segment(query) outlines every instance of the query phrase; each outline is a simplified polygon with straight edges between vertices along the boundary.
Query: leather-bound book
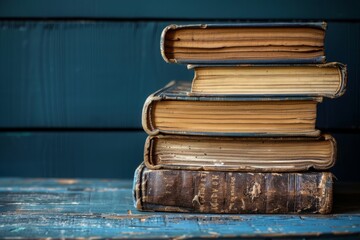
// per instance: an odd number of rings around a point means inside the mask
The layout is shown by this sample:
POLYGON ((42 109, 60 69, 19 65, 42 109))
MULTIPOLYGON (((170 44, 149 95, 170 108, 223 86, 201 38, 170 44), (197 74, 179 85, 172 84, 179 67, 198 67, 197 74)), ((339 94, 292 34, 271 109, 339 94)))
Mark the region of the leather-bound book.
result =
POLYGON ((212 213, 302 213, 317 213, 326 214, 331 212, 332 206, 332 174, 328 172, 274 173, 234 172, 212 171, 172 170, 149 170, 142 163, 135 172, 134 185, 134 202, 136 209, 144 211, 185 212, 212 213))

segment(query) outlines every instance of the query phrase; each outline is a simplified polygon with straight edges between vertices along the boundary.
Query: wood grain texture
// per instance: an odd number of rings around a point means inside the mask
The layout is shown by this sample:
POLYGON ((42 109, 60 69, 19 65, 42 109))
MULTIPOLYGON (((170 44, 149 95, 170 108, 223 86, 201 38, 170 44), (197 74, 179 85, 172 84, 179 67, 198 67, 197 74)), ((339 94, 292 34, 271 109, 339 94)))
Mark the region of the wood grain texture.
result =
POLYGON ((360 182, 360 177, 357 171, 359 168, 360 164, 357 159, 360 159, 360 151, 358 150, 360 145, 360 134, 356 133, 337 133, 333 135, 337 142, 337 160, 335 166, 331 169, 337 179, 340 181, 353 181, 360 182))
POLYGON ((32 132, 10 133, 0 133, 0 176, 44 177, 100 177, 129 179, 133 177, 134 170, 143 158, 143 148, 147 134, 141 131, 123 131, 121 132, 32 132))
POLYGON ((81 128, 102 127, 141 128, 141 109, 148 94, 156 90, 158 84, 164 85, 170 79, 177 77, 189 79, 190 72, 183 67, 167 65, 161 58, 159 47, 159 37, 162 29, 166 23, 144 22, 43 21, 0 21, 0 79, 0 127, 77 127, 81 128))
POLYGON ((155 3, 151 3, 145 0, 125 1, 127 2, 112 0, 103 1, 99 0, 80 0, 75 2, 70 0, 53 1, 39 0, 35 0, 23 2, 18 0, 3 0, 0 9, 0 17, 37 17, 41 18, 45 17, 62 18, 66 17, 91 18, 148 19, 220 19, 226 20, 231 19, 255 20, 262 19, 306 19, 355 20, 359 19, 358 11, 360 2, 352 0, 338 1, 333 0, 324 2, 324 1, 299 0, 295 1, 279 0, 269 2, 265 0, 247 1, 225 0, 220 4, 217 0, 199 1, 195 2, 190 0, 174 1, 159 0, 155 3))
POLYGON ((1 215, 0 238, 34 239, 71 238, 135 238, 139 239, 154 238, 203 238, 220 237, 235 238, 244 237, 248 238, 295 237, 310 238, 314 237, 341 238, 351 238, 355 239, 360 237, 360 223, 359 186, 346 184, 335 185, 335 214, 322 216, 312 215, 244 215, 149 213, 138 212, 133 206, 130 181, 109 180, 103 179, 96 180, 88 179, 37 179, 4 178, 0 180, 0 209, 1 215))
MULTIPOLYGON (((171 80, 192 80, 193 72, 187 70, 185 66, 165 63, 161 57, 159 47, 160 34, 163 28, 170 23, 185 24, 197 22, 189 21, 149 21, 145 22, 137 21, 130 22, 122 21, 4 21, 0 22, 0 80, 0 128, 47 128, 51 127, 78 128, 141 128, 141 109, 147 96, 171 80)), ((341 98, 334 100, 327 100, 319 106, 318 128, 332 128, 351 129, 360 127, 360 91, 359 82, 360 70, 359 61, 360 23, 338 22, 329 22, 326 40, 326 53, 329 61, 339 61, 348 65, 349 79, 348 90, 341 98)))
POLYGON ((360 23, 330 23, 327 33, 325 43, 326 54, 328 62, 335 61, 343 62, 347 64, 348 74, 348 79, 347 90, 343 96, 335 100, 326 99, 318 108, 318 116, 317 125, 322 128, 340 128, 344 129, 348 128, 355 129, 359 129, 360 125, 360 58, 358 57, 360 54, 360 41, 354 41, 354 39, 360 39, 360 23))

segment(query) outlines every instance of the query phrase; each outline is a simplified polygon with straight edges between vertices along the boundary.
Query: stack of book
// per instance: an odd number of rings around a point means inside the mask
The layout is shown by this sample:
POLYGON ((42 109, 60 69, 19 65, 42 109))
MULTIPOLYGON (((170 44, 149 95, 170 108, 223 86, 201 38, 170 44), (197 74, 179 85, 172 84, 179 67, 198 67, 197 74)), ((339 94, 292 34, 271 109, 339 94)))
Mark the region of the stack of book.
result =
POLYGON ((339 63, 325 63, 324 44, 326 23, 266 23, 222 25, 189 25, 181 26, 171 25, 164 29, 161 40, 161 52, 166 62, 187 64, 195 73, 192 83, 184 82, 172 82, 162 89, 149 96, 144 105, 142 119, 144 130, 149 134, 145 146, 144 161, 135 172, 134 187, 135 206, 140 210, 157 211, 224 213, 330 213, 332 206, 332 174, 327 170, 334 165, 336 157, 336 142, 331 135, 321 133, 315 128, 317 105, 324 97, 333 98, 343 95, 346 85, 346 66, 339 63))

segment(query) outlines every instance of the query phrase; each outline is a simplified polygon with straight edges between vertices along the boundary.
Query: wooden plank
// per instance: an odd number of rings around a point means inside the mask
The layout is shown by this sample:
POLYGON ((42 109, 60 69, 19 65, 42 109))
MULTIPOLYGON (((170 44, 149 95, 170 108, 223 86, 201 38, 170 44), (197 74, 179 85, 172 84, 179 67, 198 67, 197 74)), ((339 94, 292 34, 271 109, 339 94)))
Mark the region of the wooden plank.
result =
POLYGON ((164 24, 139 22, 86 22, 82 21, 70 22, 2 21, 0 25, 0 76, 0 127, 102 127, 141 128, 141 109, 146 98, 149 94, 175 77, 184 78, 191 74, 183 67, 167 65, 161 58, 159 48, 159 36, 164 24))
POLYGON ((227 237, 231 238, 246 237, 250 238, 279 237, 327 237, 356 238, 360 237, 360 202, 355 200, 360 196, 359 185, 339 185, 335 190, 335 213, 331 215, 249 215, 193 214, 155 213, 147 212, 139 212, 133 207, 130 181, 77 179, 34 179, 2 178, 0 182, 0 208, 1 214, 0 237, 23 239, 28 238, 95 238, 179 238, 196 238, 227 237), (345 204, 341 203, 343 196, 348 196, 349 201, 345 204), (338 193, 337 189, 341 189, 338 193))
MULTIPOLYGON (((86 177, 115 178, 129 179, 133 177, 134 170, 143 159, 143 148, 146 136, 145 132, 139 131, 101 132, 68 132, 38 132, 0 133, 0 176, 39 177, 78 177, 82 178, 86 177)), ((338 158, 335 165, 331 170, 339 181, 360 181, 360 175, 358 174, 360 154, 357 147, 360 146, 360 134, 349 134, 335 134, 334 136, 338 144, 338 158)))
POLYGON ((143 159, 143 147, 145 142, 146 134, 141 131, 122 131, 120 132, 32 132, 10 133, 0 133, 0 176, 42 177, 90 177, 94 178, 101 177, 131 179, 135 169, 143 159))
MULTIPOLYGON (((164 26, 174 22, 164 21, 138 22, 104 21, 0 21, 0 112, 0 128, 141 128, 141 112, 144 101, 149 94, 162 87, 171 80, 191 80, 194 73, 182 65, 166 64, 160 56, 159 45, 160 34, 164 26)), ((318 128, 360 128, 360 93, 359 80, 360 72, 359 61, 360 23, 337 23, 329 22, 326 46, 329 61, 340 61, 348 64, 349 72, 349 84, 347 93, 339 99, 327 100, 319 106, 318 128)))
POLYGON ((360 6, 358 1, 350 0, 340 1, 314 1, 308 0, 296 1, 276 0, 271 2, 264 0, 246 1, 224 0, 220 3, 216 0, 200 1, 195 2, 190 0, 176 1, 171 1, 159 0, 154 3, 143 0, 127 1, 123 1, 109 0, 105 1, 97 0, 80 0, 76 1, 66 0, 58 1, 34 0, 25 2, 17 0, 3 0, 1 4, 0 13, 0 17, 17 17, 21 18, 28 17, 59 17, 63 18, 68 17, 96 18, 157 19, 222 19, 226 20, 231 19, 241 19, 245 20, 252 19, 322 19, 359 20, 358 10, 360 6))
POLYGON ((333 135, 337 142, 337 159, 335 165, 331 170, 334 174, 337 181, 349 181, 360 182, 360 178, 359 174, 357 170, 359 169, 360 165, 359 158, 360 160, 360 152, 358 149, 360 145, 360 134, 352 133, 338 133, 333 135))
POLYGON ((322 128, 354 128, 359 129, 360 125, 360 60, 358 56, 360 55, 360 41, 354 40, 355 39, 360 39, 360 25, 356 24, 336 23, 330 23, 327 33, 325 44, 327 60, 328 62, 335 61, 347 64, 348 72, 348 79, 347 90, 342 97, 335 99, 326 99, 318 108, 318 126, 322 128))

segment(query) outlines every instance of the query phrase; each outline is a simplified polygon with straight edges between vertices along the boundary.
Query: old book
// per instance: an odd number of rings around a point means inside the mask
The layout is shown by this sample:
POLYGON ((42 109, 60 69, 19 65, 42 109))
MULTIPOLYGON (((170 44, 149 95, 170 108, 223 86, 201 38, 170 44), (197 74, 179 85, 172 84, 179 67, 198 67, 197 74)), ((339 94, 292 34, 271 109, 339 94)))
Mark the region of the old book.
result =
POLYGON ((305 96, 321 96, 333 98, 341 96, 345 92, 347 80, 347 73, 346 66, 340 63, 333 63, 310 65, 245 65, 231 66, 227 65, 219 66, 189 65, 188 68, 193 68, 195 72, 191 92, 192 94, 201 95, 227 95, 270 96, 292 96, 296 95, 305 96))
POLYGON ((325 62, 324 43, 326 23, 322 22, 297 23, 294 22, 290 23, 251 23, 217 24, 179 25, 170 25, 164 29, 161 38, 161 52, 165 62, 178 63, 256 63, 318 63, 325 62))
POLYGON ((325 214, 331 212, 332 204, 332 174, 328 172, 280 173, 265 173, 206 171, 176 170, 148 170, 143 164, 135 171, 134 186, 134 200, 136 208, 140 210, 151 211, 189 212, 212 213, 320 213, 325 214))
POLYGON ((334 165, 336 158, 336 143, 334 138, 328 134, 324 134, 317 138, 303 138, 286 137, 282 138, 234 137, 217 137, 195 136, 167 135, 157 135, 148 137, 145 144, 144 159, 145 165, 150 169, 176 169, 220 171, 264 172, 291 172, 302 171, 310 169, 322 170, 330 168, 334 165))
POLYGON ((316 113, 317 103, 322 101, 322 97, 252 97, 230 96, 207 97, 189 96, 190 88, 190 82, 172 82, 164 88, 149 96, 144 105, 142 116, 142 124, 145 131, 150 135, 154 135, 160 133, 177 134, 198 135, 258 136, 319 136, 319 131, 315 129, 316 113))

